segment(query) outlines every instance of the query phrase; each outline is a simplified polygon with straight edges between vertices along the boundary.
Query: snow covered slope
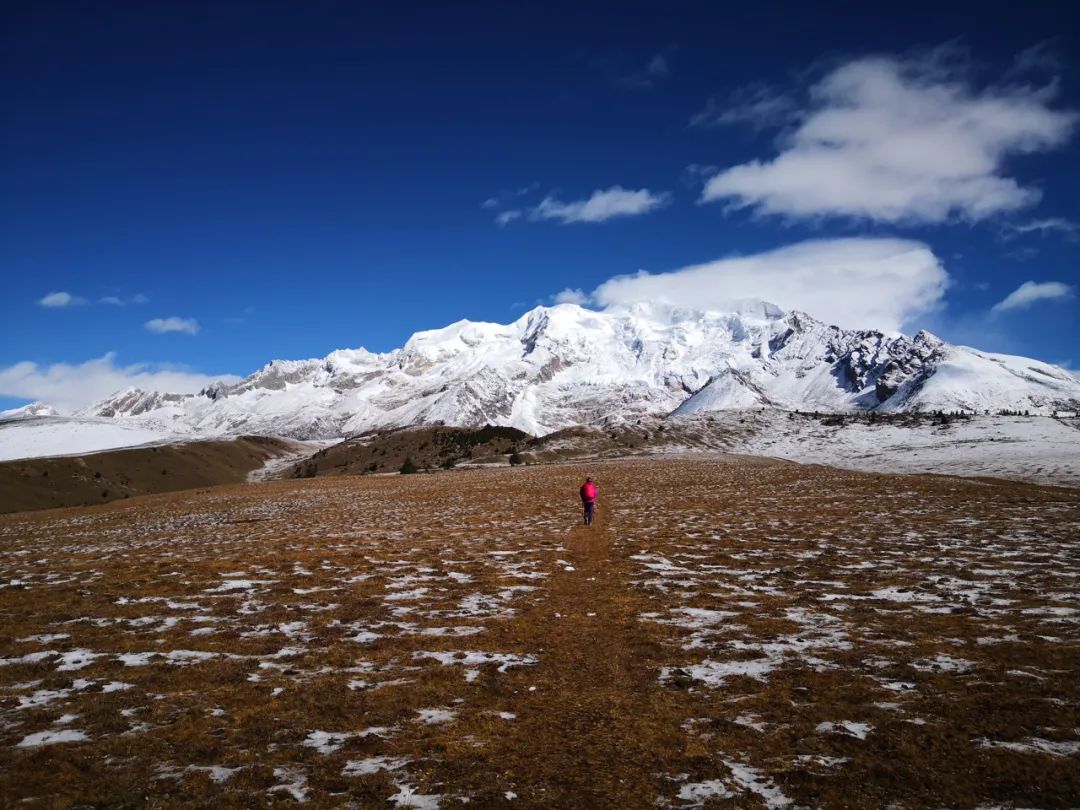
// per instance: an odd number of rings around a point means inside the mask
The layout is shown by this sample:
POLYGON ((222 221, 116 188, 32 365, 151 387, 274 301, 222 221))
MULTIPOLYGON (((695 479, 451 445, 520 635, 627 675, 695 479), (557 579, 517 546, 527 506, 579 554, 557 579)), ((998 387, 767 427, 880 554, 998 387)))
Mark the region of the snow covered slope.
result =
POLYGON ((8 410, 0 411, 0 420, 9 419, 17 419, 38 416, 59 416, 59 412, 53 407, 41 402, 33 402, 18 408, 8 410))
MULTIPOLYGON (((849 421, 843 424, 806 417, 792 419, 774 412, 748 415, 743 434, 728 445, 730 451, 874 472, 928 473, 1009 478, 1047 484, 1080 486, 1080 423, 1075 419, 989 415, 940 425, 930 421, 906 425, 887 422, 849 421)), ((712 424, 713 430, 723 429, 719 419, 712 424)))
POLYGON ((181 441, 188 437, 133 423, 108 419, 70 418, 51 414, 0 418, 0 461, 91 453, 105 450, 181 441))
POLYGON ((990 354, 947 344, 925 331, 911 337, 833 328, 801 312, 786 313, 762 301, 745 301, 724 312, 697 312, 648 303, 597 312, 569 304, 536 308, 509 325, 460 321, 441 329, 416 333, 401 349, 378 355, 361 349, 336 351, 321 359, 273 362, 235 385, 216 385, 196 395, 128 390, 92 406, 82 416, 116 418, 125 424, 198 436, 247 433, 321 439, 410 424, 510 425, 534 434, 604 420, 760 407, 825 411, 872 410, 1028 410, 1041 413, 1080 406, 1080 382, 1061 369, 1030 359, 990 354))

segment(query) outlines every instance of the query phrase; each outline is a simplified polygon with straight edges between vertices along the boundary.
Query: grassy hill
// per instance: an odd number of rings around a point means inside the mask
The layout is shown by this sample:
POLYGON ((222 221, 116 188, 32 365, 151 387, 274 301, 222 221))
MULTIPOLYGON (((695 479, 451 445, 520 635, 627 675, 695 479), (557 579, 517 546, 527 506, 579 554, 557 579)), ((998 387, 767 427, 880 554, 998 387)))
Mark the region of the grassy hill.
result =
POLYGON ((205 441, 115 450, 77 456, 26 459, 0 463, 0 513, 97 504, 144 494, 158 493, 245 481, 249 472, 261 467, 268 460, 292 451, 292 445, 287 441, 261 437, 243 437, 235 440, 205 441))

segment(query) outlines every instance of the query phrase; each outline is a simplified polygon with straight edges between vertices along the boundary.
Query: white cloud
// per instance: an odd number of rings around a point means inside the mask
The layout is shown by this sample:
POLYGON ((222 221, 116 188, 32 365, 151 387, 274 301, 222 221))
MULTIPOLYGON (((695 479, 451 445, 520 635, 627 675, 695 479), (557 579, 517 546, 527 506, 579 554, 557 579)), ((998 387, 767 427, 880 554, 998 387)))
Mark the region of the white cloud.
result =
POLYGON ((115 365, 115 353, 109 353, 104 356, 76 365, 61 363, 43 366, 27 361, 0 369, 0 395, 46 402, 64 412, 72 412, 129 387, 180 393, 195 393, 215 381, 236 382, 239 378, 233 375, 211 376, 163 366, 142 363, 125 366, 115 365))
POLYGON ((800 309, 828 323, 851 328, 874 328, 890 332, 939 306, 949 280, 946 271, 928 246, 920 242, 896 239, 853 238, 807 241, 764 253, 728 258, 657 274, 642 271, 635 275, 613 278, 598 287, 591 296, 601 306, 612 307, 653 300, 687 308, 724 310, 740 300, 753 299, 767 300, 786 310, 800 309))
POLYGON ((500 212, 495 218, 496 224, 502 227, 508 224, 512 221, 519 218, 523 215, 523 211, 516 209, 500 212))
POLYGON ((572 303, 572 304, 583 305, 589 301, 589 296, 583 290, 575 288, 566 288, 555 295, 553 299, 555 304, 572 303))
POLYGON ((1027 308, 1037 301, 1050 300, 1065 300, 1073 297, 1075 290, 1072 286, 1059 282, 1046 282, 1038 283, 1031 281, 1027 281, 990 309, 994 314, 1010 310, 1027 308))
POLYGON ((617 185, 605 190, 595 190, 588 199, 564 203, 550 195, 546 197, 535 207, 530 210, 530 220, 556 220, 563 223, 602 222, 612 218, 642 215, 661 207, 669 201, 670 195, 666 193, 653 193, 647 189, 629 190, 617 185))
POLYGON ((154 333, 161 334, 175 332, 186 333, 192 335, 197 334, 200 328, 197 319, 174 317, 158 318, 147 321, 144 325, 147 330, 154 333))
POLYGON ((80 305, 85 303, 85 299, 79 297, 63 291, 50 292, 38 301, 38 305, 49 308, 62 308, 80 305))
MULTIPOLYGON (((948 52, 940 51, 923 58, 867 57, 839 66, 809 88, 807 100, 779 154, 770 161, 754 161, 720 171, 705 184, 701 202, 723 201, 734 207, 793 217, 840 216, 890 222, 941 222, 955 218, 974 221, 1035 204, 1041 192, 1002 174, 1005 159, 1011 155, 1038 152, 1062 145, 1069 139, 1079 116, 1073 111, 1050 108, 1056 86, 1015 85, 974 88, 948 52)), ((746 118, 753 116, 753 105, 731 115, 746 118)))

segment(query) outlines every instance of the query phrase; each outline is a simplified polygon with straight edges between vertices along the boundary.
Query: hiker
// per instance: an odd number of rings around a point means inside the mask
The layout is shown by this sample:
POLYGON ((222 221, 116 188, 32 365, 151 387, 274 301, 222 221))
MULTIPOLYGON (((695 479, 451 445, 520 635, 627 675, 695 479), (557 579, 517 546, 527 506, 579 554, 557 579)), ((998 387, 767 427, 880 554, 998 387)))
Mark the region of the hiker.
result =
POLYGON ((598 493, 598 488, 591 478, 587 477, 585 482, 581 487, 579 492, 583 505, 583 513, 585 525, 591 525, 595 514, 596 500, 598 493))

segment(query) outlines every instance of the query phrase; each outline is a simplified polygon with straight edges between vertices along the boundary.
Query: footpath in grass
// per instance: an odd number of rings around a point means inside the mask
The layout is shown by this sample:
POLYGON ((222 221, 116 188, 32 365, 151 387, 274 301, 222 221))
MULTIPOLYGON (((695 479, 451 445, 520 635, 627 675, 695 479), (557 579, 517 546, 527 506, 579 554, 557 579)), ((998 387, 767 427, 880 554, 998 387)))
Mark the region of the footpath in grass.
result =
POLYGON ((644 629, 638 617, 644 607, 641 594, 628 586, 631 565, 619 545, 607 511, 602 506, 594 524, 570 530, 559 560, 559 569, 548 584, 548 599, 521 615, 509 632, 529 635, 541 661, 531 673, 534 685, 515 722, 492 741, 491 761, 497 770, 514 773, 515 793, 523 800, 551 806, 637 806, 649 803, 656 792, 655 775, 662 771, 665 758, 682 750, 679 722, 670 711, 670 700, 658 683, 654 658, 661 641, 644 629))

